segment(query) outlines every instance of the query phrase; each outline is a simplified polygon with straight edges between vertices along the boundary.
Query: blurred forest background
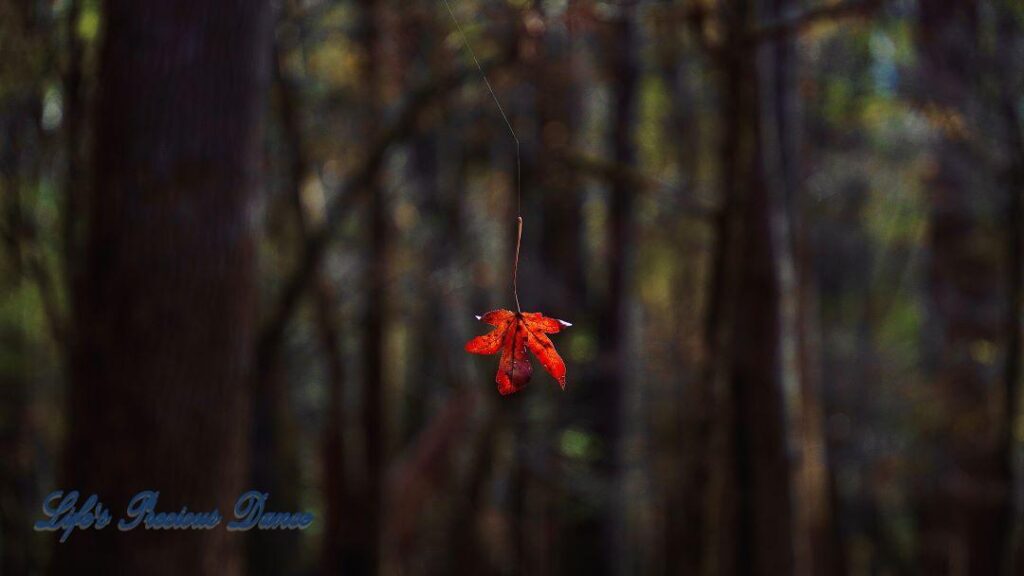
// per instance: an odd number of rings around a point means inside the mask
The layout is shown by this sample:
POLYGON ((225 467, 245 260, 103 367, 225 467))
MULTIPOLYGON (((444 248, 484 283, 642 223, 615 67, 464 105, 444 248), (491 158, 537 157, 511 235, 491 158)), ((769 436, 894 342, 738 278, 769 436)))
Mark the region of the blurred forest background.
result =
POLYGON ((495 391, 496 357, 470 356, 462 345, 486 329, 473 315, 513 305, 510 281, 516 210, 514 143, 441 0, 0 0, 0 381, 0 568, 3 574, 70 573, 428 574, 971 575, 1024 574, 1020 405, 1024 159, 1024 4, 1014 0, 451 0, 521 141, 524 232, 518 291, 524 308, 575 323, 553 339, 569 366, 566 392, 536 366, 532 385, 510 398, 495 391), (96 492, 118 518, 131 494, 159 489, 161 510, 230 510, 237 495, 253 487, 270 493, 269 510, 315 512, 314 526, 302 532, 76 531, 65 544, 32 529, 45 494, 54 489, 96 492))

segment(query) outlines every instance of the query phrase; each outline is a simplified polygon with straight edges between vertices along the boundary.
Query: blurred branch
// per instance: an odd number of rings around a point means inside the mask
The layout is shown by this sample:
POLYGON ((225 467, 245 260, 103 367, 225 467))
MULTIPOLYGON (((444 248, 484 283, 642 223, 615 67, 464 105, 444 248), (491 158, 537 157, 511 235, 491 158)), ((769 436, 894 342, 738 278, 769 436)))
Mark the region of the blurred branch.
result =
MULTIPOLYGON (((754 45, 800 34, 812 25, 825 21, 860 17, 866 19, 883 6, 884 0, 844 0, 836 3, 805 9, 756 26, 747 32, 744 42, 746 46, 754 45)), ((678 16, 687 26, 704 54, 713 60, 722 58, 727 51, 720 41, 715 41, 707 31, 705 26, 710 18, 721 19, 722 14, 717 14, 698 2, 686 8, 678 16)))
MULTIPOLYGON (((603 159, 572 152, 559 155, 558 160, 578 172, 611 182, 622 182, 629 186, 643 190, 669 190, 678 193, 679 187, 652 177, 630 166, 603 159)), ((688 197, 684 194, 683 204, 681 208, 683 215, 691 218, 704 219, 710 219, 715 217, 716 211, 714 207, 688 197)))
MULTIPOLYGON (((40 168, 37 161, 30 162, 30 166, 23 166, 16 160, 13 165, 0 164, 0 197, 3 201, 3 211, 0 231, 16 273, 35 285, 38 291, 44 319, 56 344, 60 347, 65 345, 68 326, 54 272, 48 264, 46 256, 46 244, 39 233, 40 225, 33 210, 28 206, 22 190, 23 186, 38 186, 40 168)), ((21 140, 25 135, 25 131, 35 131, 35 138, 42 139, 40 98, 20 103, 25 106, 11 111, 23 114, 28 121, 10 130, 9 137, 15 149, 24 145, 21 140)))
POLYGON ((784 36, 794 35, 817 23, 828 20, 863 17, 869 17, 883 5, 883 0, 847 0, 832 4, 806 9, 802 11, 783 16, 776 20, 764 23, 756 27, 748 33, 748 42, 755 43, 776 40, 784 36))
POLYGON ((63 346, 66 340, 65 329, 65 321, 61 312, 59 302, 52 277, 41 256, 37 254, 27 257, 26 262, 29 277, 34 281, 38 289, 45 316, 54 340, 59 346, 63 346))
POLYGON ((683 11, 682 16, 683 21, 689 29, 695 40, 700 48, 708 58, 715 60, 721 57, 722 49, 719 43, 713 40, 706 30, 705 25, 711 15, 710 10, 700 2, 693 2, 692 6, 688 7, 683 11))
POLYGON ((390 468, 388 476, 389 501, 385 532, 402 550, 407 550, 416 532, 417 522, 422 518, 422 511, 440 487, 445 476, 449 473, 454 452, 470 424, 477 405, 482 399, 478 388, 466 388, 452 394, 436 413, 404 455, 390 468))
MULTIPOLYGON (((22 271, 26 279, 35 284, 43 310, 44 317, 54 340, 60 346, 64 346, 66 337, 65 319, 61 309, 60 302, 51 271, 47 266, 35 232, 37 228, 33 223, 24 221, 24 217, 20 215, 21 206, 17 205, 10 208, 18 213, 7 215, 8 223, 4 232, 5 240, 9 248, 11 258, 18 270, 22 271)), ((17 192, 10 192, 14 198, 18 196, 17 192)))
MULTIPOLYGON (((310 233, 306 239, 301 262, 291 276, 287 279, 267 322, 260 333, 257 351, 258 362, 264 364, 269 360, 300 300, 315 274, 325 254, 330 241, 343 218, 356 205, 366 199, 372 177, 382 165, 391 147, 413 135, 420 128, 419 120, 423 112, 438 100, 470 79, 477 78, 478 71, 467 67, 440 77, 413 91, 392 115, 392 119, 367 148, 368 153, 348 178, 327 208, 324 224, 310 233)), ((509 63, 512 59, 510 54, 483 64, 486 71, 509 63)))
MULTIPOLYGON (((788 14, 777 19, 757 25, 747 32, 744 41, 747 46, 797 35, 803 32, 812 25, 825 21, 869 17, 883 6, 885 0, 845 0, 836 3, 810 8, 788 14)), ((702 4, 697 2, 678 13, 677 17, 685 23, 703 52, 711 59, 723 58, 726 49, 719 41, 715 41, 706 29, 707 22, 713 18, 721 20, 723 16, 720 12, 711 10, 702 4)))
MULTIPOLYGON (((313 302, 316 311, 315 318, 322 353, 325 357, 327 385, 325 419, 321 432, 321 453, 324 489, 323 494, 326 520, 321 553, 321 561, 325 573, 345 566, 345 560, 357 546, 352 530, 344 524, 358 515, 348 480, 343 402, 345 378, 345 366, 342 348, 342 325, 338 320, 339 300, 336 287, 324 270, 318 267, 313 274, 313 302)), ((288 150, 287 198, 291 203, 303 244, 315 228, 314 221, 307 212, 302 201, 302 184, 310 169, 308 146, 303 133, 301 117, 302 95, 297 82, 288 76, 283 69, 285 49, 280 39, 274 43, 273 81, 278 90, 280 119, 288 150)), ((270 366, 275 350, 269 351, 265 366, 270 366)), ((266 382, 263 378, 257 378, 258 383, 266 382)))

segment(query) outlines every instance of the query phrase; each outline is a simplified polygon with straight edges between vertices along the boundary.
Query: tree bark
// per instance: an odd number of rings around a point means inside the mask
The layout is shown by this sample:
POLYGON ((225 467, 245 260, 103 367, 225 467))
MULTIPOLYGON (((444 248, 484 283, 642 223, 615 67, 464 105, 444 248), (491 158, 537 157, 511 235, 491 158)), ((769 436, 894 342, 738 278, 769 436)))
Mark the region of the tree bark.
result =
MULTIPOLYGON (((87 202, 83 276, 76 286, 68 436, 63 488, 97 495, 116 515, 138 490, 158 490, 161 509, 219 510, 228 516, 244 484, 248 413, 246 382, 251 365, 255 299, 253 205, 258 176, 262 113, 270 47, 270 7, 268 2, 138 2, 111 0, 105 4, 105 38, 102 51, 92 193, 87 202)), ((207 531, 79 531, 57 549, 57 572, 107 572, 113 567, 132 574, 241 573, 239 538, 221 527, 207 531)))

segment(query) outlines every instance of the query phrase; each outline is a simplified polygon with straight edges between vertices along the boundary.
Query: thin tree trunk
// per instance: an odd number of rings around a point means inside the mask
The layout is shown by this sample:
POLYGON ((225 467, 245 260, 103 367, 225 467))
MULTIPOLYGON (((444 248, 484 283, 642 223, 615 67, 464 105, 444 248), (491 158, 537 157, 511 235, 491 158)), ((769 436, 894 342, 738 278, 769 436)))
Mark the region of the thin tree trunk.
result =
POLYGON ((316 312, 322 319, 317 322, 322 349, 327 362, 328 385, 326 421, 322 435, 322 456, 324 476, 325 522, 321 556, 321 567, 324 574, 348 573, 347 567, 353 564, 353 560, 358 554, 354 544, 356 527, 349 522, 354 508, 348 473, 345 436, 346 426, 344 404, 345 369, 342 349, 343 335, 340 322, 336 318, 338 308, 332 286, 325 278, 318 283, 315 299, 316 312))
POLYGON ((1006 224, 1008 240, 1007 253, 1008 263, 1007 286, 1009 301, 1005 328, 1007 341, 1004 368, 1004 402, 1005 408, 999 450, 1003 475, 1009 492, 996 532, 1002 535, 1004 549, 1000 552, 1003 574, 1011 575, 1019 564, 1020 530, 1019 505, 1013 493, 1018 472, 1015 464, 1017 449, 1015 433, 1020 407, 1022 318, 1024 314, 1024 252, 1024 175, 1024 146, 1019 146, 1009 179, 1007 219, 1006 224))
MULTIPOLYGON (((68 437, 63 486, 99 496, 112 510, 123 510, 137 490, 158 490, 161 509, 230 510, 245 484, 247 411, 246 381, 251 368, 255 297, 254 238, 251 220, 261 139, 260 122, 270 46, 270 3, 138 2, 111 0, 106 3, 94 165, 95 185, 86 210, 86 241, 82 280, 76 287, 68 437)), ((129 574, 241 573, 239 539, 226 530, 121 532, 108 530, 77 533, 57 549, 56 571, 104 573, 114 567, 129 574)))
MULTIPOLYGON (((599 474, 607 491, 601 517, 603 524, 599 570, 617 573, 625 570, 624 557, 626 536, 621 453, 626 382, 628 276, 632 247, 630 229, 634 200, 634 190, 623 179, 616 179, 611 185, 609 205, 609 222, 606 257, 609 276, 608 290, 602 313, 598 321, 598 355, 604 365, 597 380, 596 425, 595 429, 605 451, 599 466, 599 474)), ((636 147, 633 129, 635 122, 640 71, 636 17, 634 7, 623 6, 623 12, 611 25, 610 59, 613 82, 610 146, 613 160, 620 166, 632 166, 636 160, 636 147)))
MULTIPOLYGON (((446 160, 446 145, 440 128, 430 126, 411 139, 410 146, 409 176, 415 184, 413 199, 417 201, 423 220, 423 231, 416 233, 414 241, 422 248, 416 272, 425 291, 414 313, 418 325, 415 335, 417 344, 406 372, 410 389, 402 420, 402 445, 412 442, 418 433, 429 421, 429 408, 446 390, 444 374, 449 368, 447 343, 438 337, 438 331, 450 311, 437 304, 444 299, 451 254, 456 253, 455 235, 448 231, 458 229, 456 205, 458 197, 449 186, 442 186, 443 165, 446 160)), ((400 15, 402 31, 406 38, 401 44, 400 61, 404 63, 403 69, 425 68, 433 76, 442 77, 452 65, 443 58, 448 55, 438 43, 438 26, 432 10, 410 10, 400 15)), ((450 117, 448 106, 442 103, 438 108, 439 124, 443 126, 450 117)))
MULTIPOLYGON (((735 484, 736 456, 731 449, 735 416, 730 402, 731 388, 728 382, 732 352, 731 334, 737 299, 738 249, 738 213, 744 186, 740 181, 741 153, 751 145, 744 142, 742 111, 749 96, 745 96, 741 53, 728 53, 716 59, 714 74, 719 84, 721 141, 718 156, 720 206, 713 225, 713 250, 703 331, 705 354, 701 377, 694 394, 709 393, 709 411, 713 416, 705 420, 695 415, 693 443, 698 451, 704 444, 702 431, 707 433, 706 472, 695 466, 689 473, 689 489, 700 491, 708 485, 707 499, 703 504, 696 502, 687 510, 687 517, 703 523, 707 530, 685 536, 700 539, 701 544, 688 544, 690 562, 701 567, 701 572, 726 576, 736 573, 737 500, 731 496, 739 489, 735 484)), ((736 30, 735 23, 724 29, 736 30)), ((735 46, 739 40, 731 39, 730 45, 735 46)))
POLYGON ((471 456, 466 474, 464 494, 456 502, 449 538, 450 538, 446 569, 449 573, 469 576, 488 573, 492 568, 484 557, 483 544, 478 524, 480 508, 486 504, 484 490, 488 485, 488 480, 491 476, 493 467, 496 438, 500 430, 506 425, 504 421, 506 412, 499 408, 491 408, 488 417, 471 449, 471 456))
MULTIPOLYGON (((999 87, 998 106, 1006 123, 1008 136, 1009 162, 1005 176, 1007 199, 1005 228, 1007 236, 1007 275, 1008 309, 1006 316, 1006 349, 1004 365, 1004 403, 1005 409, 998 450, 1001 456, 1002 473, 1009 488, 1008 501, 1004 506, 997 530, 1003 535, 1004 541, 1001 556, 1003 575, 1015 574, 1020 563, 1023 527, 1021 522, 1019 494, 1016 488, 1020 472, 1015 464, 1019 446, 1015 436, 1020 408, 1022 365, 1022 342, 1024 327, 1024 122, 1015 101, 1022 84, 1019 75, 1010 74, 1009 78, 999 75, 996 83, 999 87)), ((1020 43, 1021 26, 1018 19, 1014 18, 1009 2, 1001 2, 996 12, 998 22, 997 63, 1014 47, 1014 42, 1020 43)), ((989 73, 1000 75, 1002 67, 996 66, 989 73)))
POLYGON ((806 539, 805 573, 826 576, 843 576, 847 571, 842 539, 838 527, 836 503, 836 477, 826 431, 827 412, 822 388, 825 381, 821 367, 822 329, 820 319, 820 308, 813 272, 807 270, 813 259, 803 255, 799 259, 802 268, 799 301, 799 321, 800 337, 799 364, 801 372, 801 448, 802 456, 795 486, 801 497, 798 501, 801 525, 797 537, 806 539))
POLYGON ((63 219, 62 223, 63 259, 66 286, 73 288, 77 273, 77 259, 80 231, 76 224, 85 185, 82 168, 82 152, 83 128, 85 124, 83 78, 84 47, 78 35, 78 29, 82 0, 69 0, 65 24, 68 46, 67 54, 68 58, 67 70, 64 76, 64 116, 67 160, 64 187, 63 219))
MULTIPOLYGON (((257 343, 257 367, 253 375, 253 411, 251 471, 253 485, 273 495, 277 509, 297 509, 299 505, 299 488, 298 433, 289 392, 287 368, 281 342, 265 340, 257 343)), ((300 188, 308 168, 303 146, 296 91, 283 76, 280 68, 282 58, 280 42, 275 42, 272 61, 273 85, 277 96, 279 119, 288 147, 287 193, 284 198, 299 212, 300 246, 305 246, 306 223, 301 214, 300 188)), ((294 563, 298 553, 298 534, 255 531, 249 534, 247 556, 249 573, 257 574, 278 574, 294 563)))
MULTIPOLYGON (((339 307, 334 287, 324 270, 316 270, 312 292, 316 329, 326 366, 327 396, 324 427, 321 436, 325 512, 320 566, 324 574, 346 572, 357 552, 353 550, 354 528, 348 519, 352 518, 352 498, 346 465, 345 423, 343 402, 345 377, 345 368, 342 347, 343 334, 337 316, 339 307)), ((278 92, 282 130, 288 145, 288 197, 294 210, 300 234, 300 245, 305 246, 316 227, 315 218, 307 212, 302 200, 302 186, 310 170, 308 153, 302 128, 300 93, 294 81, 285 76, 283 47, 279 43, 275 45, 274 79, 278 92)), ((274 549, 273 542, 258 542, 265 548, 274 549)), ((293 452, 287 455, 289 460, 298 456, 293 452)), ((281 560, 271 560, 278 567, 281 560)), ((294 547, 286 550, 294 555, 294 547)))
MULTIPOLYGON (((381 552, 384 472, 386 443, 385 436, 384 385, 384 332, 387 296, 386 276, 388 268, 388 249, 387 208, 379 170, 369 180, 369 250, 367 256, 366 315, 363 347, 364 353, 363 412, 365 481, 362 504, 365 508, 362 531, 365 539, 365 573, 376 573, 381 565, 381 552)), ((360 32, 366 55, 362 73, 366 97, 365 104, 369 118, 378 118, 380 112, 377 100, 381 95, 378 66, 380 51, 380 7, 375 0, 362 0, 360 4, 361 15, 360 32)), ((366 126, 368 132, 373 129, 372 122, 366 126)))
MULTIPOLYGON (((523 198, 528 202, 532 198, 541 198, 543 203, 542 219, 527 222, 531 229, 540 232, 536 246, 544 246, 537 259, 543 264, 545 290, 536 290, 531 294, 536 307, 569 317, 579 317, 586 294, 583 262, 582 227, 580 213, 581 192, 576 172, 559 160, 574 147, 574 139, 582 107, 576 88, 577 72, 571 38, 555 26, 534 36, 526 35, 534 49, 527 56, 534 72, 536 130, 533 147, 528 148, 525 190, 531 191, 523 198)), ((533 6, 539 17, 543 17, 544 3, 537 0, 533 6)))

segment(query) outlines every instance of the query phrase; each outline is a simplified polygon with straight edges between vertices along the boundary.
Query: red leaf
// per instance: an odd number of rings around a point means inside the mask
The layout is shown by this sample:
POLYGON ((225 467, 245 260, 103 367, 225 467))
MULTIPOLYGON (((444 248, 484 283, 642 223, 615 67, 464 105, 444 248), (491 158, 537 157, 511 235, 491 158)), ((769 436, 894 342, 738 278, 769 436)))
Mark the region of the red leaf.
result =
POLYGON ((563 321, 547 317, 540 313, 516 313, 506 310, 494 310, 478 318, 482 321, 495 327, 491 332, 471 339, 465 346, 466 351, 477 354, 496 354, 500 349, 501 353, 496 379, 500 394, 506 395, 519 391, 528 383, 532 375, 532 366, 526 354, 527 348, 538 358, 544 368, 565 389, 566 371, 565 365, 547 334, 557 333, 572 324, 563 321))

